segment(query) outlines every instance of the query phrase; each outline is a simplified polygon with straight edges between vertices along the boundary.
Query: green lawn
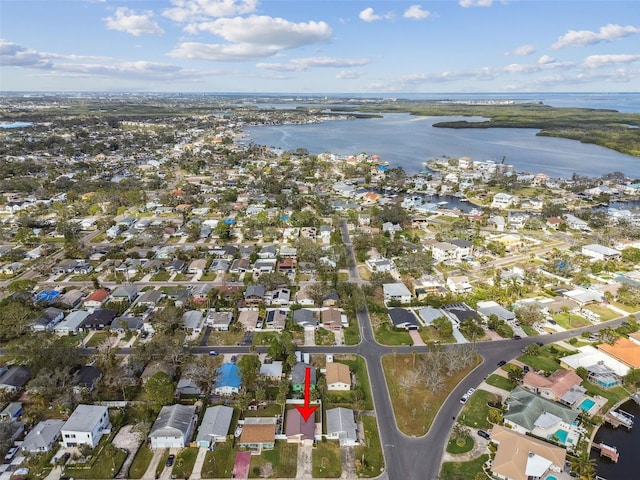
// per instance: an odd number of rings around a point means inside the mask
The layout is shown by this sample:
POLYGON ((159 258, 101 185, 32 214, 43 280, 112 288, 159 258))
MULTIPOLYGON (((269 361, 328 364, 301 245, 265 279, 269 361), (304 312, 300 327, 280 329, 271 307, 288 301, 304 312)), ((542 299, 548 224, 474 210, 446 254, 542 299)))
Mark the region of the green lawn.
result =
POLYGON ((515 386, 506 378, 500 375, 492 374, 486 379, 486 383, 490 385, 507 391, 511 391, 515 386))
POLYGON ((412 345, 411 337, 407 331, 393 331, 388 322, 383 322, 375 331, 376 340, 383 345, 388 345, 392 346, 397 345, 412 345))
POLYGON ((377 425, 375 417, 369 416, 363 416, 362 420, 365 432, 365 445, 355 447, 356 466, 358 477, 364 477, 369 478, 379 476, 384 468, 384 459, 380 442, 377 425))
POLYGON ((248 410, 244 412, 244 417, 272 417, 283 413, 282 406, 275 403, 272 403, 263 408, 256 410, 248 410))
POLYGON ((441 335, 437 329, 433 326, 429 326, 420 329, 419 331, 422 339, 425 343, 433 342, 448 343, 457 343, 453 335, 449 336, 445 336, 441 335))
POLYGON ((339 442, 335 441, 320 441, 312 453, 312 473, 313 477, 328 478, 336 478, 340 477, 342 470, 341 454, 339 442))
POLYGON ((472 461, 466 462, 447 462, 443 463, 440 475, 440 480, 474 480, 477 478, 485 478, 482 467, 489 458, 489 455, 484 454, 472 461), (481 477, 477 475, 481 473, 481 477))
POLYGON ((468 452, 472 450, 474 445, 473 439, 470 435, 462 446, 458 445, 456 439, 450 439, 445 450, 449 453, 454 454, 460 454, 468 452))
POLYGON ((588 320, 583 317, 573 314, 558 313, 560 314, 553 315, 553 319, 558 323, 558 325, 568 330, 582 327, 592 325, 592 323, 588 320))
POLYGON ((315 341, 316 345, 330 346, 335 344, 335 333, 323 328, 319 328, 315 330, 315 341))
POLYGON ((168 458, 169 454, 169 449, 165 449, 156 468, 156 478, 158 478, 159 477, 166 466, 166 462, 168 458))
POLYGON ((614 312, 608 308, 597 305, 589 305, 586 309, 591 311, 601 316, 601 321, 606 321, 611 320, 620 316, 620 313, 614 312))
POLYGON ((235 331, 232 330, 224 332, 216 331, 212 331, 209 337, 207 342, 207 346, 226 345, 238 345, 242 340, 244 336, 244 331, 235 331))
POLYGON ((568 350, 552 345, 540 347, 538 356, 521 355, 518 360, 530 366, 535 370, 542 370, 552 373, 560 367, 559 363, 557 359, 568 354, 568 350), (549 352, 552 347, 558 352, 556 353, 549 352))
POLYGON ((142 477, 147 469, 150 463, 153 456, 153 451, 144 443, 138 450, 128 472, 127 478, 138 479, 142 477))
POLYGON ((157 282, 168 281, 171 275, 170 273, 164 270, 160 270, 150 278, 150 282, 151 281, 157 282))
POLYGON ((292 478, 296 476, 297 468, 297 445, 293 444, 288 444, 283 441, 277 441, 273 450, 264 450, 260 456, 252 456, 249 473, 249 478, 261 478, 261 472, 263 468, 267 467, 267 463, 271 465, 272 472, 271 476, 277 478, 292 478))
POLYGON ((69 466, 64 469, 64 475, 82 479, 110 479, 114 477, 124 462, 127 455, 125 451, 116 448, 111 445, 112 436, 104 437, 94 453, 94 457, 92 457, 88 463, 89 468, 82 468, 88 465, 69 466))
POLYGON ((347 364, 349 367, 351 372, 354 372, 356 377, 356 382, 361 388, 364 398, 364 410, 373 410, 374 407, 371 393, 370 384, 365 362, 362 357, 354 355, 336 355, 333 359, 337 362, 347 364))
POLYGON ((223 443, 216 443, 213 451, 208 451, 206 455, 201 474, 202 478, 231 478, 235 461, 236 453, 230 441, 223 443))
POLYGON ((358 322, 354 315, 354 317, 349 319, 349 326, 343 329, 344 336, 344 340, 346 345, 357 345, 360 341, 360 332, 358 322))
POLYGON ((524 332, 530 337, 539 335, 539 332, 534 328, 528 325, 526 325, 522 324, 521 327, 524 332))
POLYGON ((108 337, 109 339, 110 333, 107 331, 98 331, 93 334, 89 340, 86 345, 88 347, 98 347, 103 344, 108 337))
POLYGON ((488 429, 491 427, 491 423, 487 419, 488 413, 491 407, 487 403, 494 398, 495 394, 479 389, 474 392, 465 405, 459 416, 459 422, 471 428, 482 429, 488 429))
POLYGON ((187 478, 191 475, 196 459, 198 452, 199 448, 184 448, 176 457, 175 462, 172 471, 172 475, 176 475, 177 478, 187 478))

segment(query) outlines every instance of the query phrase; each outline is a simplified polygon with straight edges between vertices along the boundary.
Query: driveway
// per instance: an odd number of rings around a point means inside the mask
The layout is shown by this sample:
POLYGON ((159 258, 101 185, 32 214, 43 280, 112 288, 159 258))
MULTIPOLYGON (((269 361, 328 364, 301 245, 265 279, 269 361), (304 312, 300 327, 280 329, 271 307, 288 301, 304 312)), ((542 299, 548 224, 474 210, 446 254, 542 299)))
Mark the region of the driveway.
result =
POLYGON ((353 479, 358 478, 356 473, 355 464, 355 447, 341 447, 342 469, 342 473, 340 478, 345 479, 353 479))
POLYGON ((204 448, 200 448, 197 455, 194 465, 192 473, 190 477, 189 476, 190 480, 201 480, 201 471, 203 467, 206 455, 208 449, 204 448))
POLYGON ((156 469, 165 451, 163 448, 155 450, 151 461, 147 469, 142 478, 142 480, 155 480, 156 476, 156 469))
POLYGON ((297 470, 296 479, 312 479, 312 449, 313 449, 311 445, 300 444, 298 447, 297 470))
POLYGON ((128 453, 127 457, 116 477, 117 478, 122 479, 127 478, 127 474, 130 466, 132 463, 136 453, 143 440, 139 432, 133 430, 133 425, 126 425, 120 429, 114 438, 112 443, 116 447, 127 451, 128 453))

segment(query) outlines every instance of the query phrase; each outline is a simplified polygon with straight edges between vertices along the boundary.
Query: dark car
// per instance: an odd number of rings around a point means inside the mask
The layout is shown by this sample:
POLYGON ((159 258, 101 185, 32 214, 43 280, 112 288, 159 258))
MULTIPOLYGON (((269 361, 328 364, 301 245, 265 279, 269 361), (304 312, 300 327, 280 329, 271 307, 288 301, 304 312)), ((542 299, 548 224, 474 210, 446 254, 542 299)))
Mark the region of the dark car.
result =
POLYGON ((166 464, 167 467, 171 467, 174 464, 175 456, 174 454, 170 454, 167 459, 166 464))
POLYGON ((525 374, 529 372, 530 371, 530 367, 526 365, 523 366, 523 371, 525 374))
POLYGON ((520 340, 522 337, 519 335, 514 335, 513 338, 515 340, 520 340))
POLYGON ((71 454, 69 452, 65 452, 60 459, 63 464, 67 464, 65 463, 71 458, 71 454))
POLYGON ((499 361, 497 365, 500 367, 504 366, 507 362, 504 360, 500 360, 502 361, 499 361))
POLYGON ((544 345, 541 341, 537 341, 536 343, 535 341, 536 345, 538 345, 540 347, 542 347, 544 345))
POLYGON ((483 430, 478 430, 477 433, 480 437, 487 439, 490 439, 490 434, 487 432, 483 430))

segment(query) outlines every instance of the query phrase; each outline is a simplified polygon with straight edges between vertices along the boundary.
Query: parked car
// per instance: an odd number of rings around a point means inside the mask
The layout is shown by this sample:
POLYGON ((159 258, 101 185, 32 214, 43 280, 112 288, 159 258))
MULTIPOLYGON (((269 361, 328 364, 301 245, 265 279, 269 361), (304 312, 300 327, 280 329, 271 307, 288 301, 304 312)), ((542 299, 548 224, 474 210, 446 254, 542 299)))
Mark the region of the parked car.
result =
POLYGON ((217 351, 213 350, 211 351, 209 351, 209 355, 216 356, 220 355, 219 354, 217 351))
POLYGON ((504 360, 500 360, 502 361, 499 361, 497 365, 499 366, 497 367, 501 367, 504 366, 507 362, 504 360))
POLYGON ((530 367, 528 365, 524 365, 523 368, 523 370, 525 374, 529 372, 530 371, 530 367))
POLYGON ((537 341, 534 343, 540 347, 542 347, 544 345, 541 341, 537 341))
POLYGON ((11 447, 8 451, 4 458, 4 463, 8 463, 12 460, 14 456, 17 452, 18 451, 18 447, 11 447))
POLYGON ((71 458, 71 454, 69 452, 65 452, 60 459, 63 464, 67 464, 65 463, 71 458))
POLYGON ((478 430, 477 433, 480 437, 487 439, 490 439, 490 434, 487 432, 483 430, 478 430))
POLYGON ((174 464, 175 456, 174 454, 170 454, 167 459, 166 464, 167 467, 171 467, 174 464))
POLYGON ((465 404, 467 401, 469 397, 467 394, 465 394, 461 397, 460 402, 460 403, 465 404))
POLYGON ((522 337, 519 335, 514 335, 513 338, 515 340, 520 340, 522 337))

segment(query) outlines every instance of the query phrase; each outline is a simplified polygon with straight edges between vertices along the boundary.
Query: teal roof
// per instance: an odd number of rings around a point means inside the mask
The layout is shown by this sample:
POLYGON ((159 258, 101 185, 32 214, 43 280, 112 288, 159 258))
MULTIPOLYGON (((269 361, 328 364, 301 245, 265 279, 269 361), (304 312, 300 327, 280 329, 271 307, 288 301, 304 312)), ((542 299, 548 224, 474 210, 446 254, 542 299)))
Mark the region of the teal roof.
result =
POLYGON ((504 419, 514 424, 516 424, 530 431, 534 429, 535 423, 542 414, 551 414, 570 424, 576 420, 578 413, 556 402, 543 398, 520 387, 516 387, 511 393, 506 402, 508 406, 508 411, 504 414, 504 419))

